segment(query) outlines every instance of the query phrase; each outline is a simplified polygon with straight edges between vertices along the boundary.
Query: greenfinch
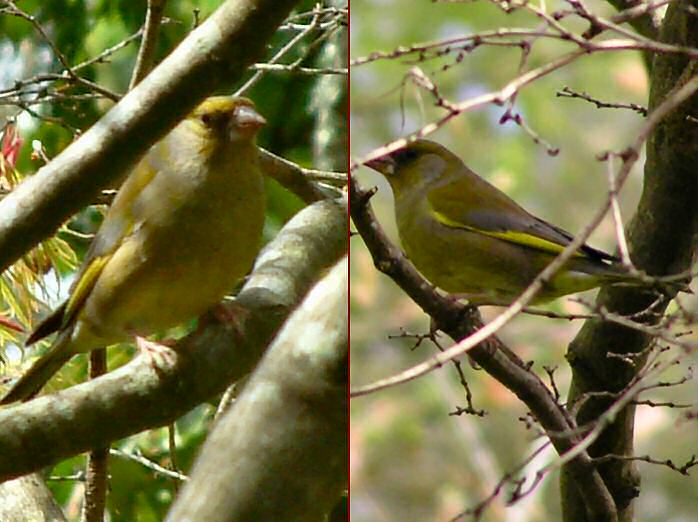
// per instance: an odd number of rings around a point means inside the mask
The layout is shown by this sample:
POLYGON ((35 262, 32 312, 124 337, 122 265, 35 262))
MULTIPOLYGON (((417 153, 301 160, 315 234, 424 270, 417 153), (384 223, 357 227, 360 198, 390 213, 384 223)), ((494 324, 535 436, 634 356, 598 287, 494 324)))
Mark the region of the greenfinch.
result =
MULTIPOLYGON (((433 284, 448 292, 468 299, 471 304, 508 304, 518 297, 541 271, 573 240, 573 236, 564 230, 530 214, 509 197, 473 172, 455 155, 438 143, 420 139, 384 157, 366 163, 386 177, 394 193, 396 222, 404 250, 419 271, 433 284)), ((561 296, 613 283, 637 283, 637 278, 630 275, 614 256, 584 244, 574 255, 543 287, 534 299, 533 303, 543 303, 561 296)))
POLYGON ((57 330, 57 336, 51 347, 14 385, 0 402, 4 404, 33 397, 62 365, 75 354, 167 329, 199 315, 218 302, 251 267, 260 247, 265 213, 265 199, 262 174, 259 167, 255 136, 266 122, 249 99, 220 96, 207 99, 146 153, 122 185, 91 245, 66 302, 44 320, 28 338, 27 346, 57 330))

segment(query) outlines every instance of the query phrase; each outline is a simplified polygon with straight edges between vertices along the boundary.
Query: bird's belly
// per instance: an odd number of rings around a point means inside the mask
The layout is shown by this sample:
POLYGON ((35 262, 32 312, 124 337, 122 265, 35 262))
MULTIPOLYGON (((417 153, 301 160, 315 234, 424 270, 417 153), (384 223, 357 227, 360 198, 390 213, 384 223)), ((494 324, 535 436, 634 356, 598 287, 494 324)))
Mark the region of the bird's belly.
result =
POLYGON ((500 240, 465 230, 446 227, 434 222, 433 227, 440 227, 439 231, 419 226, 409 227, 412 233, 401 232, 401 240, 408 256, 420 272, 433 284, 450 293, 457 294, 489 294, 499 297, 515 297, 523 291, 553 257, 547 255, 545 259, 535 259, 526 253, 522 254, 521 248, 500 240))
POLYGON ((89 324, 90 330, 98 336, 110 339, 118 337, 125 340, 134 335, 147 335, 170 328, 201 314, 218 302, 249 271, 259 249, 264 218, 263 205, 257 209, 239 216, 229 216, 224 220, 208 220, 215 232, 202 237, 188 231, 186 225, 178 231, 158 231, 148 238, 141 237, 137 234, 123 243, 104 268, 78 319, 89 324), (247 221, 244 226, 240 225, 242 219, 247 221))
MULTIPOLYGON (((403 245, 408 256, 417 268, 431 283, 452 294, 484 294, 500 300, 513 300, 521 294, 555 257, 546 253, 537 252, 497 239, 467 231, 445 227, 441 230, 425 234, 401 234, 403 245)), ((541 303, 568 294, 587 290, 598 286, 598 277, 579 271, 575 271, 573 266, 567 266, 544 285, 532 302, 541 303)))

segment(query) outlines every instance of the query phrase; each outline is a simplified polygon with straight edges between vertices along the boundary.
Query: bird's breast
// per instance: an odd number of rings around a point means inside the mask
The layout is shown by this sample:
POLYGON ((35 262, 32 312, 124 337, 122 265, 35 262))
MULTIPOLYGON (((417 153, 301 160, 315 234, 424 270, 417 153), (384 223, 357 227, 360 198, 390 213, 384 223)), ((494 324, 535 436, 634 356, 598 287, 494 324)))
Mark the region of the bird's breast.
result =
POLYGON ((100 319, 93 329, 117 330, 128 335, 138 333, 143 335, 168 328, 201 314, 221 299, 250 269, 260 247, 265 213, 265 202, 262 176, 256 162, 256 150, 240 157, 230 154, 208 159, 216 161, 204 166, 180 164, 174 173, 159 173, 141 193, 134 207, 139 220, 132 235, 127 238, 109 260, 86 303, 82 314, 87 321, 100 319))

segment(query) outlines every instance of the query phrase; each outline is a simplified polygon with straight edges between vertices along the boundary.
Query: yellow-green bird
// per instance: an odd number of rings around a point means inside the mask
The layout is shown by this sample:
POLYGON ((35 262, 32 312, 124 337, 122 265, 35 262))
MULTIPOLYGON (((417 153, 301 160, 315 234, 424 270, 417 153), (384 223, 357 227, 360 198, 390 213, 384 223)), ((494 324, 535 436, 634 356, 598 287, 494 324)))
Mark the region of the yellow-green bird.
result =
MULTIPOLYGON (((386 177, 394 193, 396 219, 400 238, 407 255, 422 274, 433 284, 450 293, 465 297, 473 304, 508 304, 519 296, 533 280, 574 239, 571 234, 531 214, 502 192, 469 169, 458 157, 438 143, 420 139, 384 157, 371 161, 366 164, 386 177)), ((628 274, 616 257, 584 244, 565 265, 548 281, 534 299, 533 303, 542 303, 561 296, 608 284, 627 282, 637 283, 637 278, 628 274)))
POLYGON ((149 150, 122 185, 93 241, 66 302, 37 327, 26 342, 31 344, 55 331, 59 333, 50 348, 18 381, 0 402, 4 404, 33 397, 60 367, 75 354, 167 329, 203 313, 219 301, 249 270, 260 248, 265 211, 265 195, 254 137, 266 122, 251 101, 245 98, 220 96, 207 99, 160 141, 149 150))

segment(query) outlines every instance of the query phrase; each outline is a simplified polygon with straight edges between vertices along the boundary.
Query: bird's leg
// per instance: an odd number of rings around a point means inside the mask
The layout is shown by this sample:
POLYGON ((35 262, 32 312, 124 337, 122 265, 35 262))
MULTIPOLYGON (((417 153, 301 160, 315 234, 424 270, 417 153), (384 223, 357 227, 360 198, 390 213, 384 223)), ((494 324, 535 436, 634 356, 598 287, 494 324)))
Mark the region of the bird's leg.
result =
POLYGON ((172 339, 166 339, 158 342, 150 341, 145 338, 137 335, 135 338, 137 348, 142 355, 150 359, 151 366, 155 371, 159 371, 159 365, 172 366, 175 362, 175 354, 172 348, 177 342, 172 339))

